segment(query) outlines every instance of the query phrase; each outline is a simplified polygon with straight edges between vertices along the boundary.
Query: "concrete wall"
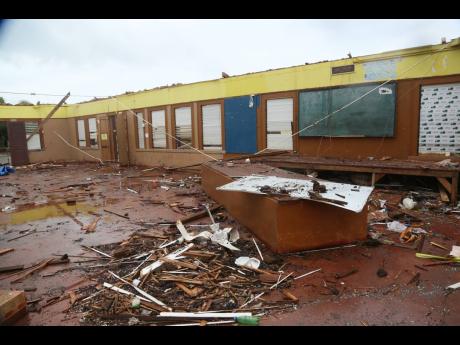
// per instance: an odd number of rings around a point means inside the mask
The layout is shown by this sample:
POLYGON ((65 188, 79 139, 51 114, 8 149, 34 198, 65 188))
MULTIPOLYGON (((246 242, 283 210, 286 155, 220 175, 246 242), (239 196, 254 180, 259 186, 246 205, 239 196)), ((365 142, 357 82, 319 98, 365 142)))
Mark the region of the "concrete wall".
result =
POLYGON ((60 135, 68 141, 71 141, 72 135, 69 126, 69 119, 50 119, 43 127, 43 138, 44 144, 41 151, 29 151, 29 159, 31 163, 43 162, 45 161, 68 160, 75 160, 75 152, 61 140, 55 133, 60 135))

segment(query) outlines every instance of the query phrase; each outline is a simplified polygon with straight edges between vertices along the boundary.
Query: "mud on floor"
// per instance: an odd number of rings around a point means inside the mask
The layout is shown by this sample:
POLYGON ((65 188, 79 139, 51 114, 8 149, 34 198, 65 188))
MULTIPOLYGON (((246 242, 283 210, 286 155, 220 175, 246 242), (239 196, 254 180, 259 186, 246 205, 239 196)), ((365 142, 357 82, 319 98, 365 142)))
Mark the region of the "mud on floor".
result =
MULTIPOLYGON (((339 248, 284 255, 274 255, 260 242, 256 240, 264 259, 258 271, 238 268, 233 261, 239 256, 260 257, 249 232, 222 209, 213 213, 221 228, 230 227, 239 230, 240 238, 233 244, 242 250, 237 253, 206 240, 194 240, 193 253, 203 256, 186 256, 185 262, 199 267, 195 269, 179 267, 166 262, 160 273, 151 275, 141 287, 176 311, 230 311, 251 310, 253 314, 261 316, 260 325, 458 325, 460 321, 460 290, 448 291, 445 287, 460 281, 460 269, 456 263, 440 263, 416 257, 417 251, 445 257, 453 245, 460 245, 460 215, 441 202, 437 194, 421 191, 410 194, 418 203, 417 209, 406 211, 398 206, 406 192, 378 189, 371 195, 369 221, 369 241, 339 248), (401 242, 399 233, 388 231, 386 223, 397 221, 426 230, 423 243, 419 234, 409 243, 401 242), (171 280, 171 276, 194 276, 189 280, 171 280), (162 271, 188 271, 195 274, 175 274, 162 271), (275 288, 269 288, 290 274, 275 288), (301 278, 307 272, 315 272, 301 278), (262 292, 262 296, 250 301, 262 292)), ((156 169, 143 172, 141 168, 69 163, 24 169, 0 179, 0 248, 14 248, 11 252, 0 256, 0 267, 21 265, 31 269, 52 258, 59 260, 66 253, 69 263, 50 264, 16 282, 26 271, 0 272, 0 288, 26 290, 29 312, 18 324, 43 325, 116 324, 148 325, 168 323, 153 321, 160 310, 154 303, 145 303, 142 308, 132 308, 132 299, 100 286, 105 282, 115 284, 119 281, 110 271, 121 277, 128 275, 146 259, 134 256, 156 249, 181 235, 175 226, 175 221, 205 210, 204 205, 217 206, 201 191, 199 171, 171 171, 156 169), (110 259, 88 247, 118 258, 110 259)), ((187 231, 205 230, 197 225, 211 225, 210 217, 206 216, 185 224, 187 231)), ((184 246, 185 242, 165 247, 167 253, 184 246)), ((143 267, 166 253, 160 249, 143 267)), ((136 293, 132 286, 120 283, 119 288, 136 293)))

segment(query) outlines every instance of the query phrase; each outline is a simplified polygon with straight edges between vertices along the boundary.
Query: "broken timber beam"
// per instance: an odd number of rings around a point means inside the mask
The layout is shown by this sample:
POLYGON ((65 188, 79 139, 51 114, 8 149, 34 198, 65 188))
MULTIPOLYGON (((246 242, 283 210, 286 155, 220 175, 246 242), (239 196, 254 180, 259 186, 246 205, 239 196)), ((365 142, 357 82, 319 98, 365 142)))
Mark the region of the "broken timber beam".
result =
POLYGON ((446 189, 449 194, 452 194, 452 186, 446 178, 442 177, 436 177, 440 184, 446 189))
POLYGON ((58 104, 56 104, 54 108, 51 111, 42 122, 41 120, 37 129, 31 134, 29 136, 26 141, 28 142, 33 136, 39 133, 43 128, 43 126, 55 113, 64 103, 70 96, 70 92, 68 92, 61 100, 58 104))

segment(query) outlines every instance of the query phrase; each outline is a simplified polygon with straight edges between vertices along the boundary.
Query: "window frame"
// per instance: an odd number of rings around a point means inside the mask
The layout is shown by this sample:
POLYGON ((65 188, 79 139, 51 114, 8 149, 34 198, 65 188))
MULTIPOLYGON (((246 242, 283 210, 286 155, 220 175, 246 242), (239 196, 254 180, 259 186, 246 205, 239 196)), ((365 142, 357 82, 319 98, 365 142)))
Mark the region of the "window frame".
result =
POLYGON ((80 148, 90 148, 88 140, 89 136, 89 131, 86 119, 85 117, 77 117, 75 121, 76 127, 76 139, 77 147, 80 148), (78 122, 78 121, 82 120, 84 125, 85 139, 85 144, 84 146, 80 146, 80 140, 78 122))
MULTIPOLYGON (((259 150, 266 149, 272 151, 277 151, 273 149, 267 149, 267 101, 272 100, 288 98, 293 98, 293 134, 298 132, 299 128, 298 123, 298 104, 299 90, 294 91, 289 91, 274 93, 269 93, 260 95, 261 110, 258 116, 258 123, 260 123, 260 127, 258 124, 258 144, 259 150)), ((293 143, 293 148, 291 152, 298 152, 299 146, 299 134, 297 134, 292 137, 293 143)))
POLYGON ((158 107, 153 107, 147 108, 147 116, 149 124, 148 123, 149 138, 148 143, 149 141, 149 149, 158 150, 166 150, 170 148, 169 142, 170 128, 169 129, 168 114, 167 107, 165 106, 160 106, 158 107), (162 147, 155 147, 154 145, 153 126, 152 128, 153 123, 152 112, 155 111, 164 111, 165 129, 166 134, 165 135, 165 142, 166 146, 164 148, 162 147))
POLYGON ((143 151, 148 149, 150 144, 148 142, 150 141, 146 139, 146 132, 150 127, 148 124, 143 126, 143 134, 144 146, 142 149, 139 144, 140 144, 139 136, 138 123, 139 120, 137 114, 142 112, 142 116, 144 124, 145 124, 146 117, 145 110, 144 108, 140 109, 136 109, 132 111, 137 115, 133 115, 134 117, 134 134, 135 139, 136 147, 137 150, 141 150, 143 151))
POLYGON ((88 136, 86 140, 87 144, 89 144, 89 148, 92 149, 99 149, 100 147, 99 128, 98 119, 96 115, 95 116, 91 116, 86 118, 85 121, 87 123, 88 127, 87 132, 88 136), (96 145, 94 148, 91 144, 91 134, 89 126, 89 122, 92 118, 93 119, 95 120, 96 128, 96 137, 97 143, 96 141, 96 145))
POLYGON ((172 106, 171 109, 171 120, 172 126, 171 130, 173 138, 172 147, 172 149, 177 150, 183 151, 186 150, 192 150, 192 148, 181 149, 177 147, 176 139, 176 109, 180 108, 189 107, 191 110, 191 127, 192 131, 191 138, 191 145, 193 148, 197 148, 197 144, 195 141, 195 134, 196 132, 195 123, 194 119, 196 115, 195 114, 194 103, 183 103, 181 104, 177 104, 172 106))
POLYGON ((204 145, 203 114, 203 106, 210 105, 215 105, 219 104, 221 108, 221 150, 206 150, 206 152, 213 152, 220 153, 225 152, 225 126, 224 99, 219 99, 217 100, 213 100, 197 102, 198 114, 197 113, 198 121, 198 147, 200 150, 204 150, 204 145))
MULTIPOLYGON (((40 127, 42 123, 42 120, 34 119, 25 119, 24 122, 36 122, 38 126, 39 130, 39 131, 37 134, 39 135, 40 145, 40 149, 28 149, 28 151, 33 152, 45 151, 44 140, 44 132, 43 128, 40 127)), ((27 140, 27 132, 26 134, 26 142, 27 140)))

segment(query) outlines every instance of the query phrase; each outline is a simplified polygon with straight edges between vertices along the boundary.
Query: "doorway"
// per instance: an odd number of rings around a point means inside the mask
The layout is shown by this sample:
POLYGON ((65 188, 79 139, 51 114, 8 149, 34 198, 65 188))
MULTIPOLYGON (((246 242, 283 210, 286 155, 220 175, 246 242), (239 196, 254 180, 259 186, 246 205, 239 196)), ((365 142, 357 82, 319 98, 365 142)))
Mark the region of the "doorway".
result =
POLYGON ((0 121, 0 165, 10 164, 11 162, 9 151, 8 136, 7 122, 5 121, 0 121))
POLYGON ((18 166, 25 165, 29 164, 28 149, 26 136, 25 121, 7 121, 7 129, 8 147, 10 155, 11 164, 14 166, 18 166))
POLYGON ((115 115, 107 115, 109 116, 104 116, 99 119, 99 125, 101 144, 101 152, 102 160, 107 161, 112 161, 117 162, 119 161, 117 133, 116 119, 115 115))

